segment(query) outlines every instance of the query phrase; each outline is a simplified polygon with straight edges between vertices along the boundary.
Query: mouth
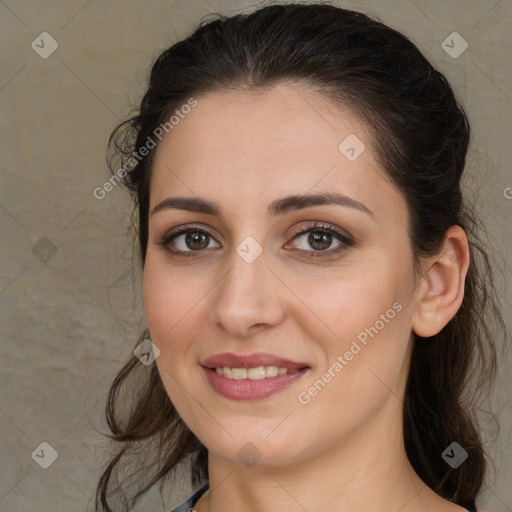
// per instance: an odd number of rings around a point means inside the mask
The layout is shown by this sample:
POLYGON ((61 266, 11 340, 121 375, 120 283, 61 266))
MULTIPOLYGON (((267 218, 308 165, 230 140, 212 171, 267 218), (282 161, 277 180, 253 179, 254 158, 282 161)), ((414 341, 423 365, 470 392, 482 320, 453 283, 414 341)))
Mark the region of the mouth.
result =
POLYGON ((285 359, 269 354, 254 354, 250 355, 225 353, 206 359, 201 365, 209 383, 213 390, 226 398, 237 400, 261 400, 295 385, 304 375, 311 371, 311 367, 305 363, 300 363, 285 359))

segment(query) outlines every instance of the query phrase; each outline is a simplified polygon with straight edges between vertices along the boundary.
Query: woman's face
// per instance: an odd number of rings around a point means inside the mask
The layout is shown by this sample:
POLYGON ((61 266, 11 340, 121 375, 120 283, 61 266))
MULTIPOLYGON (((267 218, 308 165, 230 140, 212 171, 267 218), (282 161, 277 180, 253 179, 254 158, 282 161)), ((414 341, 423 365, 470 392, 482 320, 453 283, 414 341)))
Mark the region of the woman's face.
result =
POLYGON ((408 369, 412 319, 415 307, 413 263, 407 228, 408 218, 405 201, 382 173, 367 128, 344 108, 335 108, 316 92, 283 84, 264 91, 211 93, 198 97, 196 106, 162 139, 155 156, 150 191, 149 239, 143 279, 144 307, 152 341, 161 351, 156 363, 168 395, 185 423, 211 452, 229 461, 272 466, 295 463, 357 444, 356 439, 364 439, 368 451, 400 436, 403 391, 408 369), (239 368, 218 373, 206 365, 239 368), (235 355, 212 362, 211 357, 228 353, 235 355), (326 203, 325 194, 338 197, 338 201, 326 203), (186 198, 189 202, 171 202, 169 198, 186 198), (173 234, 187 226, 190 234, 173 234), (207 212, 203 202, 215 206, 207 212))

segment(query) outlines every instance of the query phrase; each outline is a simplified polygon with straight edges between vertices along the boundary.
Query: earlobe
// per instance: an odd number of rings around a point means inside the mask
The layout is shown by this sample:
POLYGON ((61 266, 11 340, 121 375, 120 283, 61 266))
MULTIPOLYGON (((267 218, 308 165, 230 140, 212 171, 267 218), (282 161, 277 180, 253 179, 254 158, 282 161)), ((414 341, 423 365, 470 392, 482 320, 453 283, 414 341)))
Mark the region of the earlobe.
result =
POLYGON ((417 300, 413 317, 412 329, 418 336, 429 337, 439 333, 455 315, 460 307, 464 296, 465 280, 469 265, 469 246, 465 231, 459 226, 451 226, 446 233, 442 248, 438 255, 433 256, 424 262, 428 269, 417 289, 417 300))

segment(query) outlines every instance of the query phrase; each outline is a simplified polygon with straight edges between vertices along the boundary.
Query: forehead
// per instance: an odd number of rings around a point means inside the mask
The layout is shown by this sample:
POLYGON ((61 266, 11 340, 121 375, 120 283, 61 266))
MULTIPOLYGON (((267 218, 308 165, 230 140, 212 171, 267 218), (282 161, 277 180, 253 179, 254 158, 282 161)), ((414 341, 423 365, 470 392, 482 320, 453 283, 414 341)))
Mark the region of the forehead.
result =
POLYGON ((385 203, 398 200, 397 193, 384 178, 384 173, 376 159, 372 140, 366 126, 346 108, 332 103, 328 98, 313 90, 288 84, 282 83, 271 88, 245 91, 233 90, 205 94, 197 97, 197 105, 175 125, 159 144, 154 160, 150 191, 151 208, 169 195, 199 195, 219 201, 225 199, 248 207, 251 202, 259 202, 266 206, 274 197, 294 193, 336 190, 363 202, 371 190, 385 203))

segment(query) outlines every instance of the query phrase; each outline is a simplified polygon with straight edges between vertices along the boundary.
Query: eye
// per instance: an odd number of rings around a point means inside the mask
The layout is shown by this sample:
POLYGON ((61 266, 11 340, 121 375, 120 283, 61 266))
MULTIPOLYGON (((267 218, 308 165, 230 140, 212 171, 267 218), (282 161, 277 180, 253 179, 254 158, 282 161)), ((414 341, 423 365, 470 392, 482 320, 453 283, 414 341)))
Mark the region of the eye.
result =
MULTIPOLYGON (((306 257, 310 258, 317 257, 330 257, 354 245, 353 240, 337 228, 329 224, 316 223, 312 225, 299 227, 295 230, 293 240, 300 239, 299 247, 290 242, 285 245, 285 249, 296 249, 306 257)), ((165 235, 158 243, 177 256, 194 257, 206 249, 220 247, 219 243, 215 240, 209 228, 186 225, 178 228, 165 235)))
POLYGON ((214 242, 217 244, 212 247, 220 247, 213 237, 209 229, 200 227, 190 226, 183 226, 165 235, 162 240, 158 243, 168 248, 173 254, 187 256, 193 256, 205 249, 211 248, 210 242, 214 242))
MULTIPOLYGON (((294 246, 298 245, 298 250, 303 253, 305 257, 327 257, 340 252, 344 250, 348 247, 354 245, 354 241, 338 229, 329 224, 317 223, 312 226, 302 226, 296 229, 293 240, 297 239, 301 240, 299 244, 293 244, 294 246), (332 248, 334 242, 338 243, 332 248), (308 247, 314 249, 309 251, 308 247)), ((284 248, 291 248, 290 242, 284 248)))

